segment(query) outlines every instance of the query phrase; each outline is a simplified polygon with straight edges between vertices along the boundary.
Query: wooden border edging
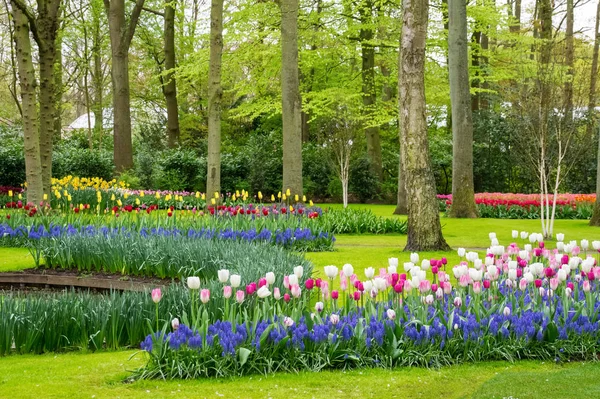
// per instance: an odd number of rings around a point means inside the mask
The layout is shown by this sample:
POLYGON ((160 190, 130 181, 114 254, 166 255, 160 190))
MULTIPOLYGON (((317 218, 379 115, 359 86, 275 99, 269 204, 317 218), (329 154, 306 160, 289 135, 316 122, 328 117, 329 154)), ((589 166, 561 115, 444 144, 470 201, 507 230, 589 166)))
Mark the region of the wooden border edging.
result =
POLYGON ((32 285, 70 287, 87 288, 105 290, 136 291, 143 291, 150 288, 165 287, 161 284, 148 284, 137 282, 109 279, 89 277, 65 276, 38 274, 8 273, 0 273, 0 285, 18 285, 25 286, 32 285))

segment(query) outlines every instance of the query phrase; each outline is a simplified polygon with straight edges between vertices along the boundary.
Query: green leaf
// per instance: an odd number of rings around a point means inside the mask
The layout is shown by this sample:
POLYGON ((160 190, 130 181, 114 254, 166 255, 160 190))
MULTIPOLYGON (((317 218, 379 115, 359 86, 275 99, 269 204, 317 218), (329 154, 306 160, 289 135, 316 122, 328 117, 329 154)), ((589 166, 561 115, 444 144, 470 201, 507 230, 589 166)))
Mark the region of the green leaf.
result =
POLYGON ((250 350, 246 348, 239 348, 238 352, 238 356, 240 364, 240 366, 242 366, 246 363, 248 359, 250 354, 251 354, 251 350, 250 350))

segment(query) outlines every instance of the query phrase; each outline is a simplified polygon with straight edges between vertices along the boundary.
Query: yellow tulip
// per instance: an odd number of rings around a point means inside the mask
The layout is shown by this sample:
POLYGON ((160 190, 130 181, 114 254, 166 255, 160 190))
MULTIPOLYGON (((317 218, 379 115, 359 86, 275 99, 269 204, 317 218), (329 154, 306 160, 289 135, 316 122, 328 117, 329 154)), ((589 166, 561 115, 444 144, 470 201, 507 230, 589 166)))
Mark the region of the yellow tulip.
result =
POLYGON ((279 191, 277 197, 279 198, 283 197, 282 196, 281 190, 280 193, 279 191))
POLYGON ((310 200, 309 204, 312 208, 313 204, 313 202, 314 201, 310 200))
POLYGON ((216 202, 214 198, 212 198, 211 201, 212 204, 214 205, 216 202))
POLYGON ((299 200, 299 196, 296 194, 294 197, 295 202, 298 202, 299 200))
POLYGON ((142 190, 139 195, 140 197, 144 197, 144 191, 142 190))
POLYGON ((199 198, 200 197, 200 193, 198 192, 195 193, 195 198, 199 198))
POLYGON ((48 195, 46 194, 43 195, 43 200, 46 201, 47 201, 48 197, 48 195))
POLYGON ((284 202, 287 198, 287 195, 285 194, 282 195, 282 199, 284 202))
POLYGON ((136 198, 136 202, 135 200, 136 205, 140 205, 140 199, 138 198, 136 198))
POLYGON ((11 197, 13 196, 13 191, 11 190, 8 191, 8 196, 11 197))
POLYGON ((294 211, 293 205, 292 207, 291 204, 289 208, 290 212, 294 211))
POLYGON ((214 198, 218 199, 219 197, 220 199, 220 194, 219 192, 215 192, 214 194, 214 198))
POLYGON ((63 193, 64 196, 67 196, 68 194, 67 190, 64 190, 63 193))
POLYGON ((262 200, 263 198, 263 196, 261 192, 259 190, 258 195, 259 200, 262 200))
POLYGON ((236 194, 233 194, 231 198, 232 198, 232 201, 235 201, 236 199, 236 194))
POLYGON ((115 201, 116 198, 114 194, 112 194, 111 197, 111 201, 115 201))
POLYGON ((72 199, 71 195, 69 195, 68 194, 67 199, 70 203, 72 200, 72 199))
POLYGON ((302 200, 304 202, 306 202, 307 199, 305 195, 303 195, 302 200))
POLYGON ((239 190, 238 191, 237 189, 235 194, 238 198, 240 195, 240 194, 239 190))
POLYGON ((122 203, 120 199, 118 201, 117 199, 117 204, 120 208, 122 205, 122 203))
POLYGON ((286 190, 286 195, 289 197, 291 194, 291 192, 289 188, 286 190))
POLYGON ((275 199, 274 195, 271 195, 271 201, 274 202, 275 200, 275 199))
POLYGON ((160 193, 158 192, 156 192, 155 198, 158 199, 160 199, 160 193))
POLYGON ((201 198, 203 200, 205 200, 205 193, 202 193, 201 198))
POLYGON ((19 199, 22 199, 22 195, 20 193, 18 196, 19 199))
POLYGON ((124 195, 124 199, 127 199, 129 196, 129 194, 125 193, 124 195))
POLYGON ((82 210, 84 209, 84 207, 82 203, 79 204, 79 209, 82 210))

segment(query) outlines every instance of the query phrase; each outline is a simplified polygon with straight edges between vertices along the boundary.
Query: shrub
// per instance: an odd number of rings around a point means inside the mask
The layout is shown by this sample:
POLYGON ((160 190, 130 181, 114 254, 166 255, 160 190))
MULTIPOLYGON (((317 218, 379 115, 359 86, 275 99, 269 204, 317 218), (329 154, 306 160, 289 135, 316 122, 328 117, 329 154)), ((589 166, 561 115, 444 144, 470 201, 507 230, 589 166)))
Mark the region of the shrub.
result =
POLYGON ((53 176, 59 178, 66 176, 89 177, 98 177, 107 180, 111 180, 113 176, 113 154, 104 150, 91 150, 87 148, 71 148, 64 146, 58 146, 53 155, 53 176))
POLYGON ((201 190, 204 185, 204 178, 206 175, 206 167, 205 163, 194 151, 181 149, 163 151, 160 161, 161 172, 158 181, 159 188, 167 190, 182 191, 192 191, 201 190))

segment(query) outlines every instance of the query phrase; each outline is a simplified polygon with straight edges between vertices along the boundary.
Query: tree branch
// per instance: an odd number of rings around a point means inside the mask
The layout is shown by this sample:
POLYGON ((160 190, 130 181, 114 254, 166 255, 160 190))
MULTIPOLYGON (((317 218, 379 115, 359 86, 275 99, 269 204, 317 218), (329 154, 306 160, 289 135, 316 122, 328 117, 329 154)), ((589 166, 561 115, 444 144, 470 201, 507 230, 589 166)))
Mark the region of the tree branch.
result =
POLYGON ((35 40, 39 47, 44 47, 44 44, 39 35, 38 29, 37 28, 36 19, 31 11, 22 0, 10 0, 11 4, 15 7, 19 9, 27 18, 29 22, 29 27, 35 40))
POLYGON ((138 21, 141 11, 142 11, 145 0, 137 0, 134 8, 131 14, 131 17, 128 25, 126 34, 123 39, 122 44, 125 48, 129 48, 129 46, 133 38, 138 21))

